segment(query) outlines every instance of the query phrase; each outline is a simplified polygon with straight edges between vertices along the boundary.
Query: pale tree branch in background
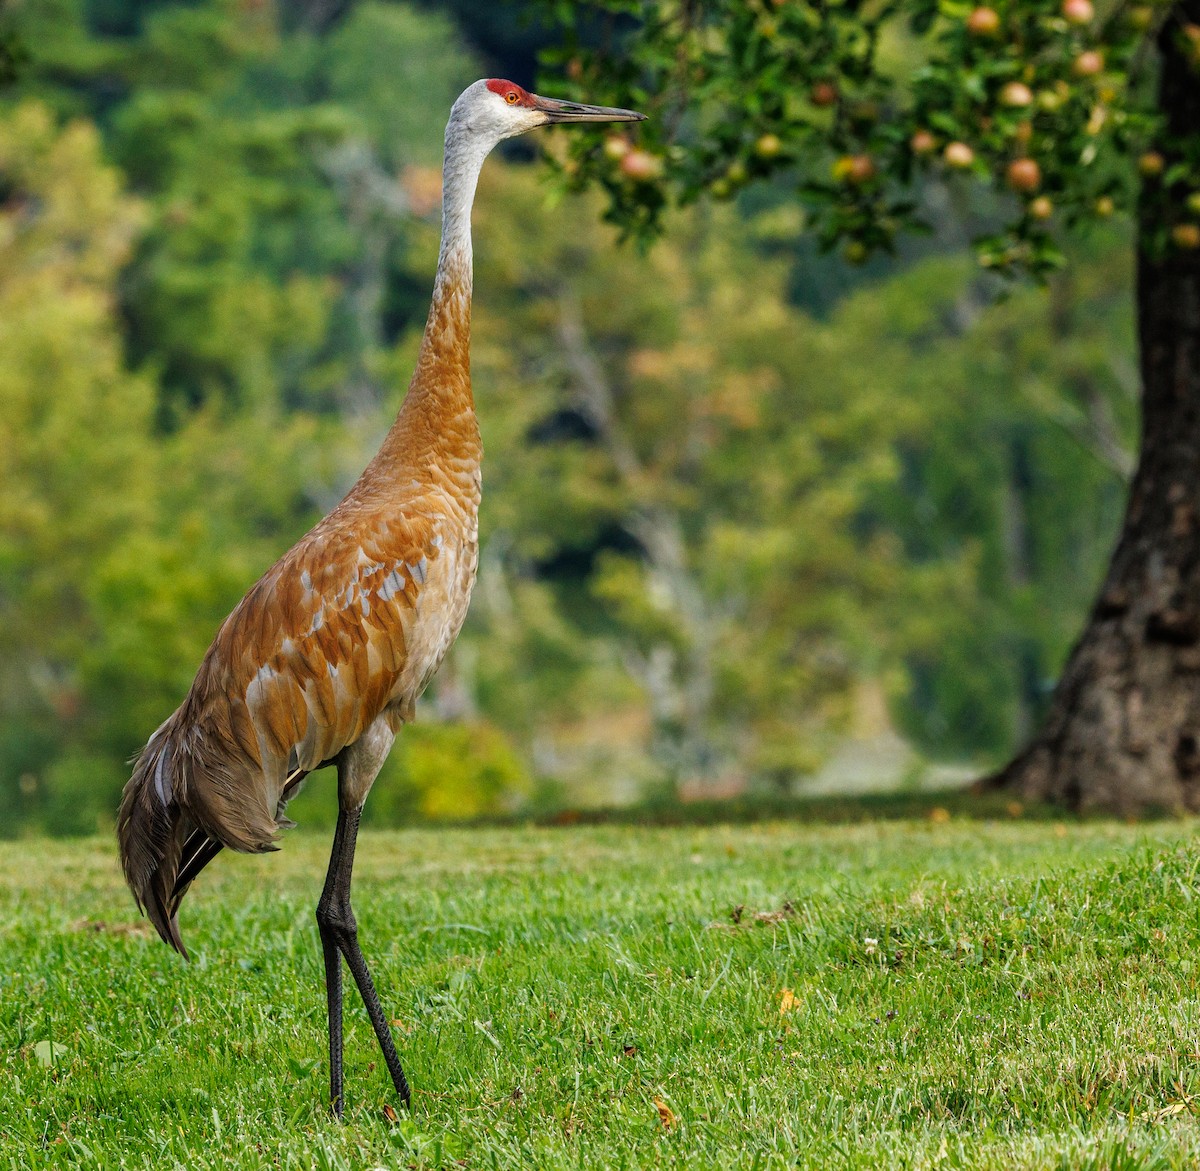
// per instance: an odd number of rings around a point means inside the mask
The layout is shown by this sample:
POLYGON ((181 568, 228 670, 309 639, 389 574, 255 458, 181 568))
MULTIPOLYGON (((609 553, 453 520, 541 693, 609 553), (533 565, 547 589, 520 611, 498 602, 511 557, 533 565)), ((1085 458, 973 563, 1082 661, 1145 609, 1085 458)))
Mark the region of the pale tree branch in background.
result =
POLYGON ((570 376, 575 406, 590 422, 634 504, 624 523, 643 549, 648 582, 656 606, 666 604, 683 633, 686 648, 682 653, 665 642, 656 644, 645 655, 629 644, 622 649, 624 664, 645 688, 659 732, 672 725, 681 729, 669 765, 682 781, 691 775, 701 779, 710 774, 717 760, 708 729, 714 696, 714 661, 718 623, 689 564, 682 522, 678 513, 660 502, 647 502, 648 473, 616 414, 616 398, 601 361, 589 343, 578 296, 565 286, 558 294, 558 330, 562 356, 570 376))

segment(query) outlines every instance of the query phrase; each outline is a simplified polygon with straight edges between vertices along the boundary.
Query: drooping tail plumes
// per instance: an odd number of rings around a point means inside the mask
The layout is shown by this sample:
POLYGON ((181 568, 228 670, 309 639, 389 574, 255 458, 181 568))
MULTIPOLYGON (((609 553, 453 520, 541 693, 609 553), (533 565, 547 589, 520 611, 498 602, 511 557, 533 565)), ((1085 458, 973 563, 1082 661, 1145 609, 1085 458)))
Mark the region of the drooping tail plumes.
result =
POLYGON ((180 936, 176 915, 182 891, 174 895, 184 843, 195 826, 176 798, 175 787, 176 754, 170 719, 152 737, 137 759, 133 773, 125 787, 117 821, 117 832, 124 873, 140 908, 146 913, 163 940, 186 958, 187 953, 180 936))
POLYGON ((278 790, 266 782, 259 764, 223 730, 229 717, 204 725, 190 699, 153 734, 136 761, 119 809, 117 831, 124 874, 139 905, 153 923, 162 939, 185 957, 176 916, 189 885, 225 846, 246 854, 274 850, 279 830, 291 824, 283 815, 284 806, 307 773, 296 768, 278 790))

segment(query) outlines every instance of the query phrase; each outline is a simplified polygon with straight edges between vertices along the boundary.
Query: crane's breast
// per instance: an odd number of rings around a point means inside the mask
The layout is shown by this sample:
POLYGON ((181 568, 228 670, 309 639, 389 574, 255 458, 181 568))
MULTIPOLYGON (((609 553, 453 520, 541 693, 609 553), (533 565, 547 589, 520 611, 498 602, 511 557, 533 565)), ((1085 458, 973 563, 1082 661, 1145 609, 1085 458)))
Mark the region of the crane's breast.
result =
POLYGON ((407 659, 392 700, 392 705, 403 720, 411 718, 413 706, 437 670, 460 632, 466 617, 478 565, 478 540, 472 532, 463 539, 444 543, 436 560, 429 562, 413 614, 409 636, 407 659))

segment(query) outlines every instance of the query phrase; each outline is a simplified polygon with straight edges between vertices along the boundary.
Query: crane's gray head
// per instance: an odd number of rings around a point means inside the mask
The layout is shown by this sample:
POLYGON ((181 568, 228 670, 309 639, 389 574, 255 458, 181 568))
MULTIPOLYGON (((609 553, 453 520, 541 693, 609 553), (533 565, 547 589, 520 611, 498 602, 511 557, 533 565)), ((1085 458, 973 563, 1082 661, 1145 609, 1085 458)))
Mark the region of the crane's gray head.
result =
POLYGON ((502 140, 548 124, 592 122, 629 122, 645 120, 645 115, 630 110, 572 103, 538 96, 509 81, 501 79, 482 79, 469 86, 454 103, 447 128, 447 139, 461 135, 474 139, 489 150, 502 140))

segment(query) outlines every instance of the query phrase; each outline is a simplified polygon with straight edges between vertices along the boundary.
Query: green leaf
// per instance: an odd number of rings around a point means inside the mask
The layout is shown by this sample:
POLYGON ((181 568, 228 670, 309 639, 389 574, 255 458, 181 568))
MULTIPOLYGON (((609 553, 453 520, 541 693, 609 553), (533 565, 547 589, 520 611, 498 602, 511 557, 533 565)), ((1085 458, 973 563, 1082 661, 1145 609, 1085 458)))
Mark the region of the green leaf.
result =
POLYGON ((68 1053, 67 1047, 57 1042, 46 1040, 42 1040, 34 1044, 33 1051, 36 1059, 43 1067, 52 1067, 65 1059, 68 1053))
POLYGON ((287 1063, 290 1071, 297 1080, 304 1080, 311 1076, 318 1066, 320 1062, 316 1059, 302 1062, 288 1056, 287 1063))

